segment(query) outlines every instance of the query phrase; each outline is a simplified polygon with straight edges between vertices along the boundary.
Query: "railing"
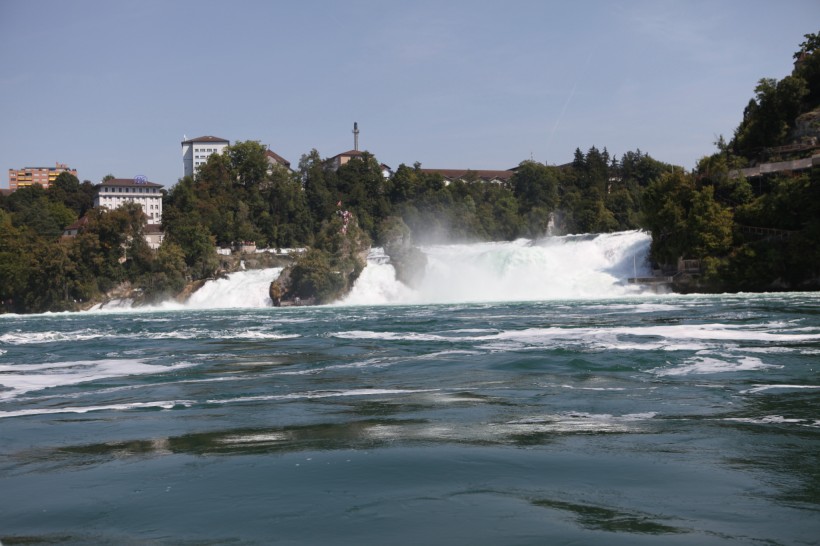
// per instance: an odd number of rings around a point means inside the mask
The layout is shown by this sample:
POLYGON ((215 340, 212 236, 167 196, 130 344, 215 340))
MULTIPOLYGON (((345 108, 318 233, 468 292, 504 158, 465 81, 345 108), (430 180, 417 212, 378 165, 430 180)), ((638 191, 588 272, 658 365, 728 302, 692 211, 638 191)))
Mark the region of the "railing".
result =
POLYGON ((782 239, 788 239, 798 232, 791 230, 786 230, 774 228, 769 228, 750 226, 739 225, 740 230, 745 233, 749 233, 766 237, 772 237, 782 239))
POLYGON ((729 171, 729 178, 746 177, 754 177, 779 172, 784 172, 809 169, 820 164, 820 155, 816 155, 812 157, 796 160, 761 164, 755 167, 733 170, 729 171))

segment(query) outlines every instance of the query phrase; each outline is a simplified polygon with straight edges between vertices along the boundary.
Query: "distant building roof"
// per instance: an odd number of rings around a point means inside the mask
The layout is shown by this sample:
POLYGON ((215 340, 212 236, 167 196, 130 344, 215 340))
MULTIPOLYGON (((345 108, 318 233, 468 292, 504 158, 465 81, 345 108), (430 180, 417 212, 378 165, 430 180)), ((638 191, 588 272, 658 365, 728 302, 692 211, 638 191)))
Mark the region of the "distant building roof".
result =
POLYGON ((461 169, 426 169, 422 168, 421 172, 432 174, 439 174, 447 180, 453 180, 464 179, 469 172, 480 180, 484 181, 499 180, 508 181, 514 174, 513 169, 507 170, 483 170, 461 169))
POLYGON ((70 225, 65 228, 65 230, 75 230, 86 226, 89 220, 87 216, 83 216, 70 225))
POLYGON ((163 185, 147 181, 147 180, 144 181, 138 178, 126 179, 115 178, 104 181, 97 185, 97 187, 104 187, 102 186, 111 187, 163 187, 163 185))
POLYGON ((231 142, 228 140, 213 136, 203 136, 188 140, 182 142, 182 144, 205 143, 224 143, 228 144, 231 142))
POLYGON ((290 168, 291 163, 274 152, 268 149, 265 153, 266 157, 270 159, 269 160, 282 165, 288 168, 290 168))
POLYGON ((73 237, 77 235, 80 231, 86 227, 89 221, 88 216, 86 215, 73 222, 71 225, 65 227, 63 231, 63 237, 73 237))
POLYGON ((346 157, 358 157, 363 156, 365 152, 358 150, 349 150, 349 151, 338 154, 330 159, 332 160, 337 158, 346 157))
POLYGON ((74 171, 75 169, 70 168, 65 165, 57 164, 59 165, 45 167, 27 166, 21 169, 9 169, 12 170, 18 171, 31 170, 52 170, 50 171, 59 170, 63 170, 74 171))

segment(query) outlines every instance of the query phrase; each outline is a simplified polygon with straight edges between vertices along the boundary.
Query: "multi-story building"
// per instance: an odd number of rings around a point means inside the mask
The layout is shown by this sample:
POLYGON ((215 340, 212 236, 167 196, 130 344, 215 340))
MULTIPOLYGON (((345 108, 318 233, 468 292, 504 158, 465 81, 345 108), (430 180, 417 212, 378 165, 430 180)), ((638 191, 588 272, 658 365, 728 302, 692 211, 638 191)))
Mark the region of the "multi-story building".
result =
POLYGON ((204 136, 187 140, 181 142, 184 168, 184 176, 193 176, 199 166, 205 163, 210 155, 216 153, 221 153, 230 143, 230 141, 214 136, 204 136))
POLYGON ((64 164, 56 163, 55 167, 26 167, 22 169, 9 169, 9 187, 10 191, 14 191, 18 188, 35 184, 39 184, 44 188, 48 188, 50 184, 53 184, 59 174, 63 172, 68 172, 77 177, 77 171, 64 164))
POLYGON ((162 195, 161 191, 162 185, 147 181, 144 177, 138 176, 132 179, 109 179, 98 185, 94 203, 95 207, 104 207, 113 210, 125 203, 132 202, 140 205, 147 217, 147 224, 161 224, 162 218, 162 195))
MULTIPOLYGON (((148 246, 153 249, 159 248, 163 241, 164 237, 161 226, 162 216, 162 185, 150 182, 143 176, 138 176, 132 179, 120 179, 112 178, 104 181, 96 187, 97 191, 94 203, 94 207, 102 207, 113 210, 126 203, 135 203, 141 206, 147 218, 143 233, 148 246)), ((85 216, 64 229, 63 235, 67 237, 74 237, 84 230, 88 223, 88 217, 85 216)))

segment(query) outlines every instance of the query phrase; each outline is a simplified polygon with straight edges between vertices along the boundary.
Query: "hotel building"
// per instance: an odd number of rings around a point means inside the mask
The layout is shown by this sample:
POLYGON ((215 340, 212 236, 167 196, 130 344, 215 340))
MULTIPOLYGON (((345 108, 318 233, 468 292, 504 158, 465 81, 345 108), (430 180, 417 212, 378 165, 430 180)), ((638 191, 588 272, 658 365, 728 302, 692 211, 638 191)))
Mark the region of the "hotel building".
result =
POLYGON ((162 194, 160 190, 162 185, 147 181, 144 177, 139 176, 132 179, 109 179, 98 185, 94 203, 94 207, 104 207, 113 210, 125 203, 132 202, 140 205, 147 217, 147 224, 161 224, 162 216, 162 194))
POLYGON ((217 137, 211 136, 204 136, 193 139, 186 140, 181 143, 182 149, 184 172, 184 176, 193 176, 199 166, 205 163, 210 155, 216 153, 221 153, 230 143, 230 141, 217 137))

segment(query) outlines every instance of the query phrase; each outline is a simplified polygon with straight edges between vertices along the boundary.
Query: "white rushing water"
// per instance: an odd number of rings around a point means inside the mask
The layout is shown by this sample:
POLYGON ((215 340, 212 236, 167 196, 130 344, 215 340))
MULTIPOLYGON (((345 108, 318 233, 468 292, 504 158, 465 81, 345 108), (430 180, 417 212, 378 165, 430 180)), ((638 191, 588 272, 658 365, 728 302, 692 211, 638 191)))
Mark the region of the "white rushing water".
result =
POLYGON ((433 246, 421 247, 428 260, 423 282, 415 289, 410 289, 396 280, 393 266, 377 257, 368 264, 349 295, 342 303, 357 304, 445 303, 491 301, 533 301, 563 299, 607 298, 634 294, 641 289, 627 284, 628 277, 650 275, 646 257, 651 239, 648 233, 636 231, 609 234, 553 237, 536 240, 521 239, 517 241, 433 246))
POLYGON ((245 308, 268 307, 272 304, 269 295, 269 284, 281 274, 282 268, 270 268, 266 269, 241 271, 230 274, 225 278, 208 281, 187 300, 185 308, 203 309, 208 308, 245 308))
MULTIPOLYGON (((550 237, 537 240, 520 239, 516 241, 424 246, 420 248, 427 257, 427 266, 420 286, 410 288, 397 280, 395 270, 380 248, 373 249, 367 265, 348 296, 339 304, 358 305, 411 304, 608 298, 632 295, 640 292, 641 288, 627 283, 628 277, 649 275, 647 256, 651 238, 646 232, 628 231, 609 234, 550 237)), ((235 272, 224 278, 208 281, 183 304, 167 301, 158 307, 164 309, 257 308, 270 306, 269 285, 281 272, 281 267, 235 272)), ((122 310, 131 303, 125 301, 118 307, 115 302, 106 305, 103 310, 122 310)))

